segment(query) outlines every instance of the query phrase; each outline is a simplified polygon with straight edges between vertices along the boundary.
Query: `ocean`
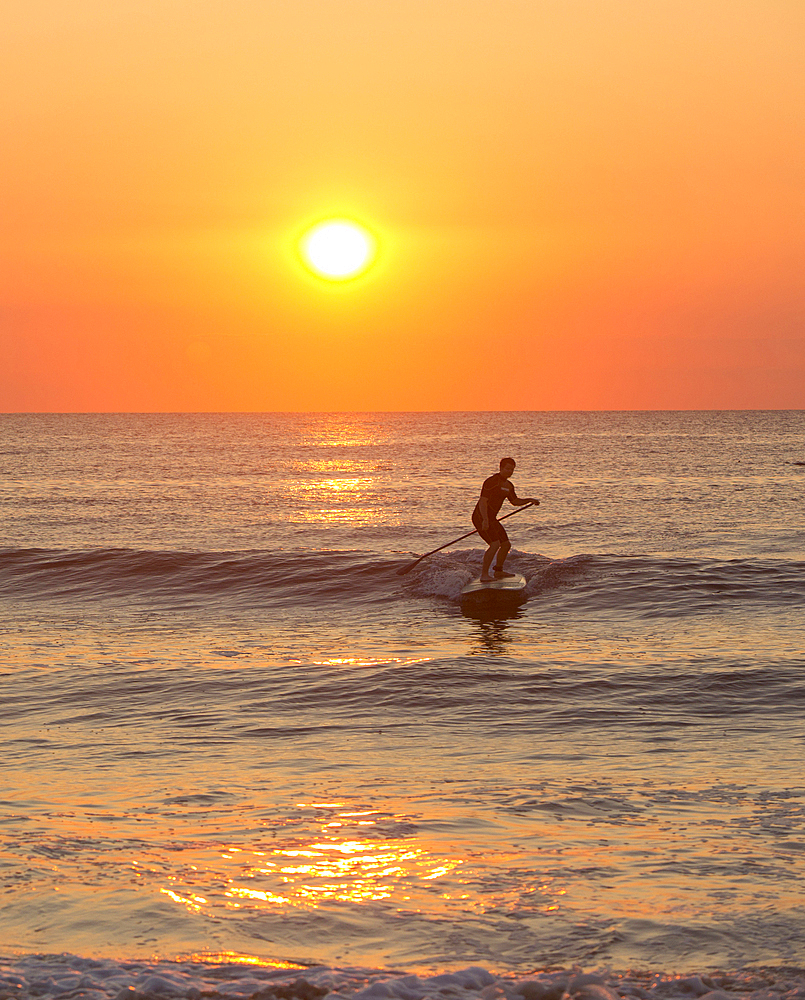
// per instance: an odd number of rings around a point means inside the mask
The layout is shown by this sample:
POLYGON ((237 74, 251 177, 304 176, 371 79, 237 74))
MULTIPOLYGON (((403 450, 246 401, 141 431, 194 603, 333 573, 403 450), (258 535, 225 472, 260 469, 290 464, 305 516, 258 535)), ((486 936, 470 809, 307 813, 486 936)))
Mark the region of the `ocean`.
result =
POLYGON ((0 655, 2 772, 0 795, 0 998, 237 997, 506 998, 602 1000, 704 996, 805 997, 805 613, 805 412, 728 412, 1 415, 0 655), (516 458, 515 488, 542 501, 505 522, 514 545, 507 566, 529 579, 524 602, 461 604, 460 589, 479 572, 483 546, 475 535, 424 560, 406 576, 397 573, 419 555, 465 533, 482 482, 507 454, 516 458))

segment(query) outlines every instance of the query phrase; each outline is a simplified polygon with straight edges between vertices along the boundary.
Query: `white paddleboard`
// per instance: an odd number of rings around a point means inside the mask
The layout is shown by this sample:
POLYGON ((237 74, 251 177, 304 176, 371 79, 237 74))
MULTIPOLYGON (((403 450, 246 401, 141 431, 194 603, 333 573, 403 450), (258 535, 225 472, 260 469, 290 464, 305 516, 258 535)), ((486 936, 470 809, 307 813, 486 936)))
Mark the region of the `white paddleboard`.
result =
POLYGON ((477 578, 466 585, 462 591, 461 596, 466 597, 476 595, 482 595, 488 593, 492 595, 497 594, 504 596, 515 596, 522 593, 526 586, 526 580, 520 573, 513 576, 484 582, 477 578))

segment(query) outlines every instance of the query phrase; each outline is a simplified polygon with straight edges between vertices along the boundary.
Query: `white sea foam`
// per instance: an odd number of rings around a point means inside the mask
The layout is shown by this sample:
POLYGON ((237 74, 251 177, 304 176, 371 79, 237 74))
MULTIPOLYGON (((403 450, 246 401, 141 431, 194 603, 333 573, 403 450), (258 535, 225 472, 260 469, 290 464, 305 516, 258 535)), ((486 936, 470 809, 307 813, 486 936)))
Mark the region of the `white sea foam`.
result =
POLYGON ((759 968, 730 973, 717 972, 681 976, 648 972, 585 972, 580 969, 539 972, 525 977, 497 976, 478 966, 426 977, 395 971, 349 967, 278 968, 247 963, 175 962, 123 962, 96 960, 65 954, 0 959, 0 997, 48 1000, 166 1000, 172 998, 227 1000, 315 1000, 342 997, 354 1000, 543 1000, 711 1000, 800 1000, 805 997, 805 969, 759 968))
MULTIPOLYGON (((458 600, 464 587, 480 574, 484 549, 464 549, 453 552, 438 553, 422 563, 412 574, 411 586, 419 596, 438 597, 454 601, 458 600)), ((561 559, 553 559, 545 555, 513 549, 505 565, 509 571, 521 573, 527 580, 526 595, 530 597, 545 590, 560 586, 569 578, 582 572, 589 556, 577 555, 561 559)))
POLYGON ((461 550, 454 553, 444 554, 440 553, 419 564, 411 581, 412 589, 419 595, 445 598, 451 600, 457 600, 460 596, 462 589, 475 577, 480 573, 482 552, 474 550, 461 550))

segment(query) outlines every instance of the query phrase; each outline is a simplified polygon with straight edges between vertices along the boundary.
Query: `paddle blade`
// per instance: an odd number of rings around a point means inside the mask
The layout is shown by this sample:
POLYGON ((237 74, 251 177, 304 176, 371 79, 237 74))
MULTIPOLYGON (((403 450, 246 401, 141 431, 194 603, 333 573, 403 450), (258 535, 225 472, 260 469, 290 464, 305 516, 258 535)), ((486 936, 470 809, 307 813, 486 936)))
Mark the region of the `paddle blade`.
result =
POLYGON ((405 566, 400 568, 396 571, 397 575, 403 576, 410 572, 414 568, 416 567, 421 560, 421 557, 413 562, 405 566))

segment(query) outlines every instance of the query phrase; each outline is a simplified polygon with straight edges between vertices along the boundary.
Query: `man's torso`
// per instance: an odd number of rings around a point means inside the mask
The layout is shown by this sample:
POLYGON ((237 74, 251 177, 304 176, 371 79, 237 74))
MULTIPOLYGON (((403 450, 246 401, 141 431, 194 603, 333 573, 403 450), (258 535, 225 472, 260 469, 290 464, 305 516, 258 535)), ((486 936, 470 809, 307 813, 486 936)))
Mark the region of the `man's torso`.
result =
POLYGON ((487 498, 487 511, 490 518, 496 517, 505 499, 513 497, 515 493, 513 484, 498 472, 485 480, 482 487, 481 496, 487 498))

